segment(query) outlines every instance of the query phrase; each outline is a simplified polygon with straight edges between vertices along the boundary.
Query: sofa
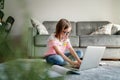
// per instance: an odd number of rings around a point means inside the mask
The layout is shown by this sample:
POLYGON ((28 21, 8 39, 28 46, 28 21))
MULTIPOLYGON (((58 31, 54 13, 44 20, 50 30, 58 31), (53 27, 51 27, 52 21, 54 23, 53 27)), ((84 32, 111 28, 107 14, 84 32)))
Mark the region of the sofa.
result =
MULTIPOLYGON (((79 22, 70 21, 72 26, 72 30, 70 36, 70 40, 74 49, 76 50, 80 50, 84 52, 83 53, 85 52, 87 46, 106 46, 106 49, 104 54, 102 58, 105 59, 115 59, 119 60, 120 58, 120 35, 106 34, 100 34, 94 35, 90 35, 91 33, 97 30, 102 26, 107 25, 105 24, 109 24, 112 22, 106 21, 77 21, 79 22)), ((47 48, 46 46, 47 40, 50 34, 54 32, 55 31, 55 27, 57 23, 57 21, 44 21, 43 24, 45 26, 49 33, 48 35, 44 34, 37 34, 36 29, 33 27, 29 27, 28 32, 29 32, 28 35, 28 45, 29 57, 42 57, 45 52, 46 52, 47 48)))

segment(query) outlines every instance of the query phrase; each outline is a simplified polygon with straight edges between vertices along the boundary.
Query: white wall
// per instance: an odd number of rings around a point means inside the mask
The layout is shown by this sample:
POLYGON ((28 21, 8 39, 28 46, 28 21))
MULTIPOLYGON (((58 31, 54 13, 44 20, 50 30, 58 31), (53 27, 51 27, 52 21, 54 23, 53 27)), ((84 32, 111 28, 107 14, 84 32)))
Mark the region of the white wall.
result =
POLYGON ((70 20, 77 21, 88 21, 105 20, 114 21, 113 18, 113 16, 111 12, 112 12, 113 8, 112 5, 113 7, 112 1, 114 0, 25 0, 27 1, 29 10, 32 16, 39 19, 40 21, 49 20, 57 20, 61 18, 66 18, 70 20))
POLYGON ((42 21, 49 20, 59 20, 61 18, 67 18, 68 20, 75 21, 100 21, 105 20, 110 21, 114 23, 119 23, 120 25, 120 15, 119 17, 120 12, 119 10, 120 4, 119 6, 120 0, 5 0, 5 8, 4 10, 6 14, 6 18, 9 14, 10 15, 14 17, 15 17, 16 22, 15 23, 12 30, 12 35, 21 35, 19 34, 23 33, 23 28, 27 26, 24 26, 24 25, 29 23, 29 18, 27 17, 32 16, 30 17, 35 18, 42 22, 42 21))
POLYGON ((13 16, 15 18, 15 22, 12 28, 12 32, 11 30, 13 36, 14 35, 19 35, 20 34, 22 30, 21 29, 23 28, 21 28, 23 24, 23 22, 22 18, 23 20, 21 10, 17 2, 17 0, 5 0, 4 13, 5 13, 4 20, 6 20, 8 16, 13 16))
POLYGON ((120 6, 120 0, 113 0, 113 9, 112 14, 113 12, 112 16, 113 14, 113 19, 114 23, 116 23, 120 24, 120 8, 119 10, 120 6))

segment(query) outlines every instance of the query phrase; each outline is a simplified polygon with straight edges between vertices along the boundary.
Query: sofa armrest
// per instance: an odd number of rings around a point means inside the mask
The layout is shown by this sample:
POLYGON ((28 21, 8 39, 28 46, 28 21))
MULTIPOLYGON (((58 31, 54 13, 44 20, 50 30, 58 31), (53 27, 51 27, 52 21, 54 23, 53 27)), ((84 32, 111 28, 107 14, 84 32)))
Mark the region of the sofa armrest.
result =
POLYGON ((34 56, 35 52, 34 54, 35 51, 34 50, 34 38, 33 38, 37 33, 36 34, 36 29, 32 27, 29 27, 28 30, 28 56, 30 57, 34 56))

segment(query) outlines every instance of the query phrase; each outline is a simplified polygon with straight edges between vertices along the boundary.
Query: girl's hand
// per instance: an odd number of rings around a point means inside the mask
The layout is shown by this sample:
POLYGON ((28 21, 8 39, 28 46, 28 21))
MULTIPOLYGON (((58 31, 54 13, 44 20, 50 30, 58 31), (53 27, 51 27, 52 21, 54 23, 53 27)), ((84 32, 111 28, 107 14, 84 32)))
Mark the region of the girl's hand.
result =
POLYGON ((81 63, 77 61, 74 61, 73 64, 73 68, 79 68, 81 63))

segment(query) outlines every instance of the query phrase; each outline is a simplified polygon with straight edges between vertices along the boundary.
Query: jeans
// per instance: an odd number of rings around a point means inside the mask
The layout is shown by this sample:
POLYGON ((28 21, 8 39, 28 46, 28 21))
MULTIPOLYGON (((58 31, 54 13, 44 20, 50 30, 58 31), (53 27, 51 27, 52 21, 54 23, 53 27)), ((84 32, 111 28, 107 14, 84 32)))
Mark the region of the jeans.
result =
MULTIPOLYGON (((66 62, 60 55, 56 54, 52 55, 50 55, 46 57, 46 59, 47 63, 54 64, 54 65, 58 65, 62 66, 66 64, 66 62)), ((80 58, 84 55, 83 54, 81 51, 77 50, 76 52, 79 58, 80 58)), ((64 54, 71 59, 75 60, 73 56, 68 52, 64 54)))

